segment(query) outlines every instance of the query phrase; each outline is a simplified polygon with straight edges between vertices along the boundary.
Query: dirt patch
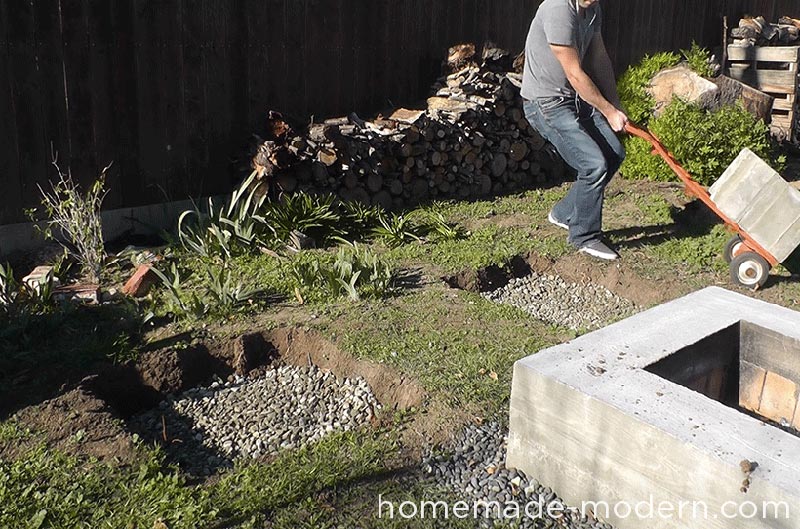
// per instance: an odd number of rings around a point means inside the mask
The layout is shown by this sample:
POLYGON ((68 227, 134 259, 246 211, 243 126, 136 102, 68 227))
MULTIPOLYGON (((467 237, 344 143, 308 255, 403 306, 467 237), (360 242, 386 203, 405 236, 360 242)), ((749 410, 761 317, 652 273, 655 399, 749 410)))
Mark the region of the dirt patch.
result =
POLYGON ((265 336, 265 340, 276 348, 279 361, 294 365, 313 365, 325 370, 329 370, 338 377, 349 377, 360 376, 366 380, 378 400, 384 408, 403 410, 421 406, 427 393, 414 381, 381 364, 355 359, 350 355, 341 351, 336 345, 315 333, 297 328, 275 330, 265 336))
POLYGON ((530 265, 524 257, 516 256, 508 264, 503 267, 492 265, 488 267, 477 270, 466 270, 451 276, 444 277, 441 279, 451 287, 474 292, 484 292, 491 291, 504 286, 513 278, 523 277, 531 273, 531 269, 530 265))
MULTIPOLYGON (((392 411, 422 407, 426 403, 427 393, 414 381, 381 364, 356 359, 338 349, 335 344, 310 331, 293 327, 262 333, 252 333, 216 343, 196 343, 189 346, 169 347, 144 353, 137 361, 117 366, 106 366, 80 382, 77 387, 55 398, 22 410, 15 415, 22 424, 43 435, 49 445, 77 455, 87 455, 112 462, 125 464, 134 460, 135 454, 131 433, 126 429, 123 419, 151 408, 167 397, 210 382, 214 377, 226 378, 236 374, 243 376, 257 376, 274 363, 303 366, 312 365, 331 372, 338 377, 361 377, 366 380, 383 408, 392 411)), ((411 452, 418 455, 420 446, 432 439, 443 440, 452 432, 448 425, 464 423, 462 416, 449 422, 440 420, 446 413, 444 408, 435 407, 435 418, 426 415, 403 435, 412 442, 411 452)), ((385 420, 391 421, 391 414, 387 414, 385 420)), ((5 449, 0 455, 8 456, 5 449)))
MULTIPOLYGON (((81 388, 70 391, 56 398, 22 410, 14 416, 21 424, 43 435, 48 445, 72 454, 85 455, 122 464, 132 463, 136 457, 136 450, 131 437, 125 430, 123 422, 117 413, 105 402, 81 388)), ((0 452, 0 457, 7 457, 11 454, 0 452)))

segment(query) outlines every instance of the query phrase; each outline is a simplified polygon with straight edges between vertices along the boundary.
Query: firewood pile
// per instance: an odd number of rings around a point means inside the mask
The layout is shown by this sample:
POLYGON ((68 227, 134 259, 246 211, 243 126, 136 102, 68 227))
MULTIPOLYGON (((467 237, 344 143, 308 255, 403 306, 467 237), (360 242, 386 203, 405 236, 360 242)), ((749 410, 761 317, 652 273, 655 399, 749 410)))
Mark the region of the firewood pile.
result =
POLYGON ((731 30, 730 35, 733 40, 733 44, 741 46, 787 46, 800 45, 800 19, 796 19, 786 16, 780 18, 777 24, 768 23, 762 16, 753 18, 749 17, 741 19, 738 27, 731 30))
POLYGON ((334 193, 343 199, 395 208, 411 206, 433 198, 472 198, 515 191, 542 183, 550 176, 558 179, 564 171, 563 163, 525 119, 520 93, 521 75, 514 69, 513 58, 505 51, 488 45, 479 53, 472 44, 451 47, 444 74, 433 87, 424 109, 413 110, 401 108, 369 120, 360 119, 356 114, 312 124, 298 134, 283 121, 279 114, 270 112, 266 137, 257 139, 249 159, 265 183, 280 192, 304 191, 318 193, 334 193))

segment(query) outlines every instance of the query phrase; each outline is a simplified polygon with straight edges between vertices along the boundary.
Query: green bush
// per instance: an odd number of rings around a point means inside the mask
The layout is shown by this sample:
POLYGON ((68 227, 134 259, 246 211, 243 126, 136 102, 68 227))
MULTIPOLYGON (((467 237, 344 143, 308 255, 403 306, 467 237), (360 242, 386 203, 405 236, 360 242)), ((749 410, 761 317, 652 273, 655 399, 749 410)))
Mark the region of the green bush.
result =
MULTIPOLYGON (((691 104, 675 99, 660 116, 650 121, 650 129, 673 154, 678 162, 701 184, 709 185, 717 179, 745 147, 749 148, 759 156, 773 163, 777 170, 783 164, 775 155, 774 147, 765 124, 738 106, 724 107, 715 111, 708 111, 691 104)), ((649 143, 636 137, 628 137, 624 140, 628 155, 620 171, 628 178, 666 181, 676 179, 674 173, 660 157, 651 154, 652 149, 649 143)))
POLYGON ((670 52, 664 52, 653 55, 646 55, 639 64, 629 67, 620 78, 618 84, 618 90, 622 105, 631 121, 645 127, 653 114, 654 99, 646 92, 646 88, 655 74, 664 69, 674 66, 680 62, 680 55, 670 52))
POLYGON ((629 67, 618 81, 618 90, 622 106, 631 120, 641 126, 647 126, 653 115, 653 110, 655 102, 646 90, 653 77, 661 70, 675 66, 683 59, 694 72, 704 77, 710 77, 713 73, 710 63, 710 54, 708 50, 693 42, 690 50, 681 50, 681 54, 670 52, 663 52, 652 55, 646 55, 639 64, 629 67))

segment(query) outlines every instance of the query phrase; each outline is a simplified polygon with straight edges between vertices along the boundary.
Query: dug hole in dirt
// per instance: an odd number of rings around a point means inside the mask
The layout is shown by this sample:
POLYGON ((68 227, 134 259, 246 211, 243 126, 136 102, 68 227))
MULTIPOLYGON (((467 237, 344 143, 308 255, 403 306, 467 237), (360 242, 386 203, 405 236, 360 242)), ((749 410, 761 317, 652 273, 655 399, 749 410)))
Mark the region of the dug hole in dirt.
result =
MULTIPOLYGON (((232 340, 195 344, 179 348, 169 347, 142 354, 138 360, 115 366, 109 366, 86 378, 77 386, 50 400, 21 410, 14 416, 22 425, 42 434, 49 446, 74 454, 95 457, 113 464, 127 464, 136 460, 137 449, 128 420, 135 415, 153 409, 166 399, 217 379, 230 380, 234 377, 257 379, 270 370, 283 366, 314 367, 334 375, 339 379, 359 377, 367 383, 383 412, 376 417, 373 426, 392 420, 391 412, 419 408, 428 400, 426 393, 416 382, 383 365, 356 359, 338 349, 336 345, 311 331, 292 327, 261 333, 246 334, 232 340)), ((403 437, 407 457, 418 457, 422 443, 444 440, 451 432, 437 420, 428 417, 403 437)), ((0 457, 12 458, 21 451, 21 446, 0 446, 0 457)))
POLYGON ((672 298, 676 285, 671 281, 663 281, 656 284, 627 269, 624 263, 599 264, 582 255, 571 254, 558 259, 552 259, 532 252, 524 255, 514 256, 505 267, 494 265, 480 269, 471 269, 441 278, 450 287, 477 293, 489 292, 505 286, 513 279, 519 279, 534 273, 555 275, 571 283, 599 285, 641 307, 662 303, 672 298))

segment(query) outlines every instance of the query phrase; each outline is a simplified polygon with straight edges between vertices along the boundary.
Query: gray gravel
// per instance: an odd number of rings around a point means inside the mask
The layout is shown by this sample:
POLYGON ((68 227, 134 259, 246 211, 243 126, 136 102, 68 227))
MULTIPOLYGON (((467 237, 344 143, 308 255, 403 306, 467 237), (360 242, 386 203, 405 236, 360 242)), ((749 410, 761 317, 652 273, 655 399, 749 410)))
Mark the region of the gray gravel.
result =
POLYGON ((457 499, 467 501, 470 506, 479 501, 496 502, 503 506, 513 501, 520 509, 521 518, 501 520, 497 517, 486 519, 482 510, 476 522, 478 527, 513 526, 524 528, 612 529, 612 525, 581 516, 578 510, 570 511, 552 490, 520 471, 507 469, 504 464, 506 452, 507 432, 495 421, 478 426, 472 425, 461 431, 447 451, 431 452, 423 459, 422 471, 438 485, 453 491, 457 499), (525 517, 525 505, 530 502, 544 507, 545 516, 537 519, 525 517), (554 503, 565 507, 562 519, 549 518, 546 514, 547 505, 554 503))
POLYGON ((616 295, 602 286, 590 283, 586 284, 570 283, 555 275, 541 274, 535 272, 527 277, 512 279, 506 286, 481 295, 494 302, 508 304, 519 308, 548 323, 570 328, 574 330, 596 329, 616 320, 633 314, 636 309, 632 302, 616 295))
POLYGON ((348 431, 369 422, 375 415, 380 406, 364 379, 338 379, 332 374, 314 367, 283 366, 271 369, 258 378, 233 377, 229 382, 217 381, 206 387, 194 388, 160 403, 158 407, 132 419, 129 424, 132 430, 147 439, 164 441, 164 430, 166 426, 166 451, 169 459, 178 463, 188 472, 197 475, 208 475, 220 468, 229 468, 237 458, 256 458, 274 454, 283 449, 293 449, 314 441, 333 431, 348 431))

